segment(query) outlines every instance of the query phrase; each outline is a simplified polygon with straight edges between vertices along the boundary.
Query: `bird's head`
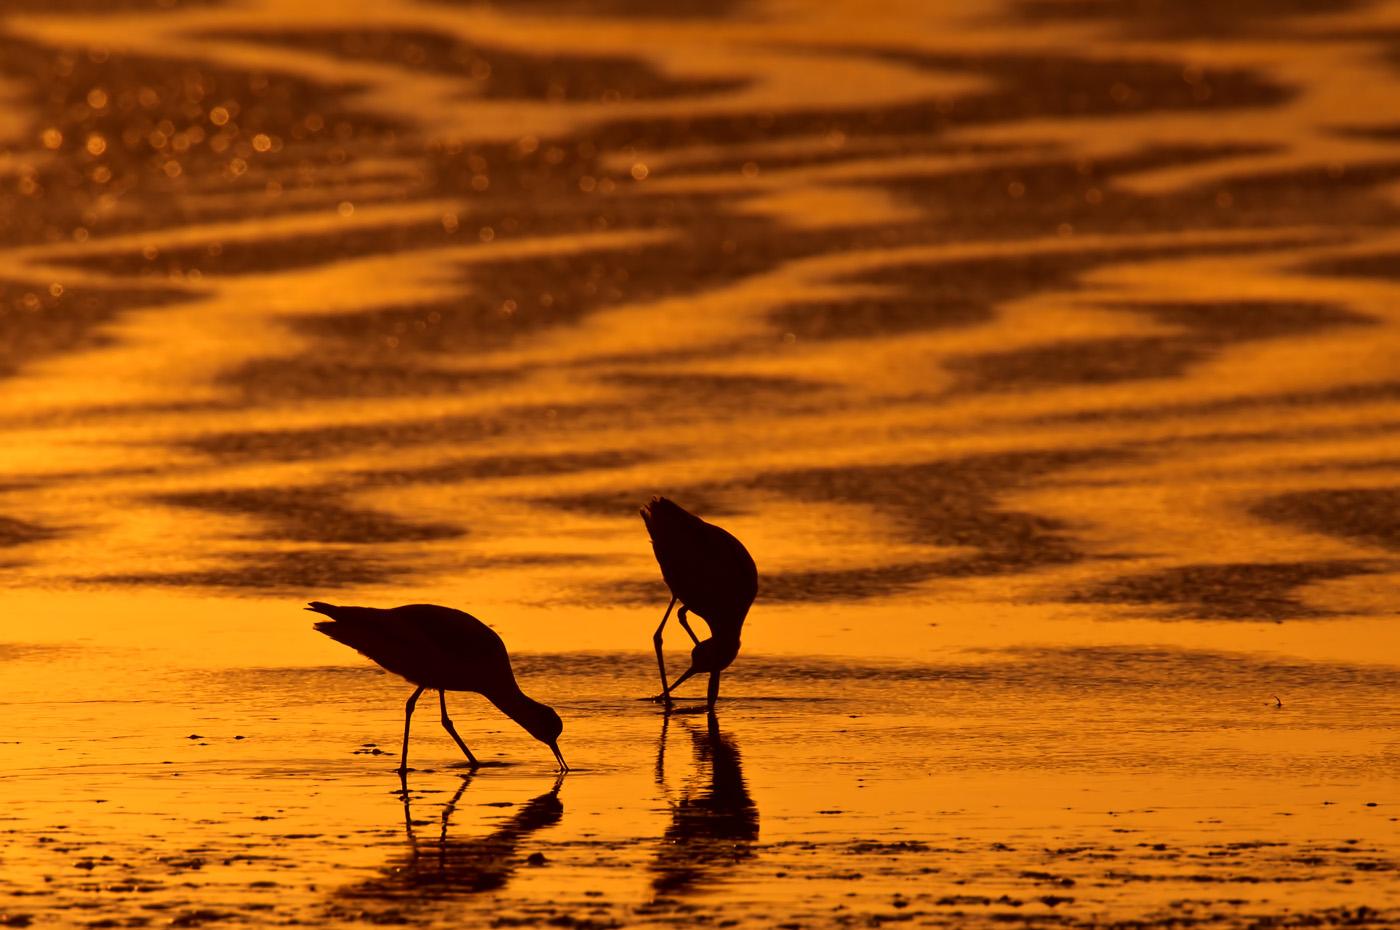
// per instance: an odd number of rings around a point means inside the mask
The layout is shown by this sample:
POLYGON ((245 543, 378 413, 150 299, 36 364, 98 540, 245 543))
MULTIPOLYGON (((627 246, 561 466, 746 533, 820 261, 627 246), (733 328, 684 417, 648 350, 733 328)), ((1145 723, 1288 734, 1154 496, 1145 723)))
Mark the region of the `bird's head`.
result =
POLYGON ((738 654, 739 642, 718 642, 713 637, 697 643, 692 651, 691 667, 695 673, 701 673, 721 671, 729 666, 738 654))
POLYGON ((535 738, 550 747, 563 770, 567 771, 567 766, 558 748, 557 742, 563 728, 562 720, 556 712, 549 706, 532 701, 530 711, 520 721, 523 727, 535 738))
POLYGON ((528 712, 521 715, 520 723, 534 738, 548 745, 555 743, 562 732, 563 727, 561 718, 551 707, 531 700, 528 712))

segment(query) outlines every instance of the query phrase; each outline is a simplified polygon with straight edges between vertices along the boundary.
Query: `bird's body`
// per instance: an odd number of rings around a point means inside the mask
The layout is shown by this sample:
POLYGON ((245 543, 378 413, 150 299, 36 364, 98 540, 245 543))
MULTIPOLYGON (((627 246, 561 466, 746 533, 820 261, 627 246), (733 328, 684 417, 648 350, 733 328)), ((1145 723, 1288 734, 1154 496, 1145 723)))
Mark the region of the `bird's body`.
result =
POLYGON ((709 672, 709 704, 712 708, 717 698, 720 673, 732 663, 739 650, 741 628, 758 590, 756 565, 744 546, 732 534, 695 516, 668 499, 657 496, 639 510, 647 528, 662 575, 673 596, 654 638, 663 689, 661 698, 670 704, 670 692, 693 674, 709 672), (677 600, 682 605, 677 618, 695 643, 690 668, 675 682, 667 686, 662 651, 662 631, 677 600), (701 642, 687 623, 686 613, 694 613, 706 620, 712 636, 701 642))
POLYGON ((314 624, 315 629, 335 640, 352 647, 384 668, 419 686, 407 704, 401 769, 406 770, 409 720, 418 697, 425 688, 439 691, 443 724, 474 766, 477 761, 455 730, 446 712, 445 690, 478 692, 554 751, 562 769, 567 770, 556 744, 563 725, 552 709, 524 695, 514 677, 508 653, 499 635, 469 613, 437 605, 417 604, 386 609, 313 603, 307 608, 332 618, 314 624))
POLYGON ((427 689, 471 691, 487 696, 519 692, 504 643, 496 632, 471 615, 452 608, 428 604, 407 605, 388 609, 336 605, 314 602, 307 608, 333 618, 315 623, 316 630, 355 649, 389 671, 427 689))

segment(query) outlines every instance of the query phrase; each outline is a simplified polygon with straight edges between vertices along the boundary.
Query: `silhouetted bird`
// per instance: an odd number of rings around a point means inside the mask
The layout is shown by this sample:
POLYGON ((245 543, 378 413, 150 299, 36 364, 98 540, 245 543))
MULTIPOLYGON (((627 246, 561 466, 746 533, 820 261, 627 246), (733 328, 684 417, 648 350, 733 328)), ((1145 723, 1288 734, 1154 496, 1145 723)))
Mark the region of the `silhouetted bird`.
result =
POLYGON ((436 605, 418 604, 386 609, 334 605, 313 601, 307 609, 329 616, 333 619, 315 623, 316 630, 355 649, 386 669, 419 686, 407 702, 400 772, 406 772, 410 721, 417 699, 425 689, 439 690, 442 724, 475 767, 478 762, 456 731, 446 712, 445 690, 479 692, 533 736, 551 748, 562 771, 569 771, 556 742, 562 730, 562 721, 551 708, 525 696, 515 681, 507 651, 499 635, 466 612, 436 605))
POLYGON ((666 498, 657 496, 640 509, 665 581, 674 595, 653 638, 664 691, 656 698, 671 706, 670 692, 694 674, 709 672, 708 703, 712 710, 717 699, 721 671, 731 664, 739 651, 741 627, 757 592, 757 566, 743 545, 730 533, 697 517, 666 498), (676 616, 695 643, 690 668, 668 687, 662 651, 662 631, 677 601, 682 605, 676 616), (687 621, 687 612, 698 614, 710 626, 711 638, 700 641, 687 621))

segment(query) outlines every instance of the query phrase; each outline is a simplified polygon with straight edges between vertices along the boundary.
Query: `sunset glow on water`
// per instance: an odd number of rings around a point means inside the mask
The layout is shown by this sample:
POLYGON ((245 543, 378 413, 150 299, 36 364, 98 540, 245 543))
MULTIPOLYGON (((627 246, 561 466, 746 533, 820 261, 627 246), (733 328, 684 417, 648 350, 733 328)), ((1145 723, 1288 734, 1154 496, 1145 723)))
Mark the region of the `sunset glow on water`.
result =
MULTIPOLYGON (((1400 2, 1025 0, 991 3, 309 2, 305 0, 10 0, 0 11, 0 926, 409 925, 434 927, 1302 926, 1400 923, 1400 697, 1400 2), (452 720, 483 766, 469 770, 426 693, 414 719, 405 797, 396 771, 409 684, 311 628, 307 601, 380 607, 429 602, 469 611, 502 636, 522 690, 560 713, 569 771, 479 694, 448 692, 452 720), (651 637, 671 598, 637 509, 659 493, 741 539, 759 569, 758 594, 711 718, 702 675, 663 713, 651 637)), ((684 671, 690 641, 667 625, 667 670, 684 671)))

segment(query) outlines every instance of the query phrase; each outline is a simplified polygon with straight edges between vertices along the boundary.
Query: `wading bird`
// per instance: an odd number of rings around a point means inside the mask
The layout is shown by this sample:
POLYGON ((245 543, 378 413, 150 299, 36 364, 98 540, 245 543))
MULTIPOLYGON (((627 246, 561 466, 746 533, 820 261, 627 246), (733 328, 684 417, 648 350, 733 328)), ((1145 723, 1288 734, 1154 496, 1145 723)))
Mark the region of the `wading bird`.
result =
POLYGON ((313 624, 316 630, 348 646, 419 687, 407 701, 400 773, 406 773, 410 722, 417 699, 426 688, 439 691, 442 724, 475 768, 479 764, 448 718, 445 700, 445 690, 477 692, 482 695, 536 738, 551 748, 563 772, 569 771, 556 742, 562 730, 562 721, 551 708, 524 695, 515 680, 505 646, 498 634, 466 612, 436 605, 418 604, 386 609, 313 603, 306 608, 333 618, 313 624))
POLYGON ((741 627, 757 593, 757 566, 743 545, 730 533, 693 515, 665 497, 656 496, 640 510, 665 582, 674 595, 653 637, 663 690, 657 699, 671 706, 670 692, 694 674, 709 672, 708 705, 712 710, 717 699, 721 671, 731 664, 739 651, 741 627), (679 600, 678 620, 695 643, 690 668, 668 687, 662 651, 662 633, 671 611, 679 600), (701 642, 687 622, 687 613, 693 613, 706 620, 712 636, 701 642))

